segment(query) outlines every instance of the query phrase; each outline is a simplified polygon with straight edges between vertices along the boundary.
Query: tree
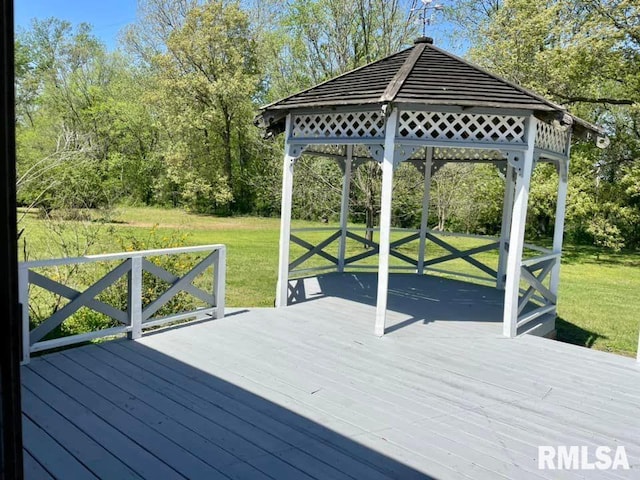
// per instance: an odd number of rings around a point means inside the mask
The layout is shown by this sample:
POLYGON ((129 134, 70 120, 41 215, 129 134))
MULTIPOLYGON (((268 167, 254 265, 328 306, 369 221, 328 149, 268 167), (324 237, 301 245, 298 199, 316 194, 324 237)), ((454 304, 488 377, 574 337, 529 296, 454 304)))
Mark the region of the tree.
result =
MULTIPOLYGON (((640 7, 636 2, 624 0, 551 1, 515 0, 490 1, 482 0, 473 7, 467 2, 460 2, 452 17, 472 41, 471 58, 497 73, 569 107, 573 113, 604 126, 611 138, 611 146, 603 152, 593 146, 583 145, 574 149, 581 163, 579 177, 569 181, 580 186, 581 195, 570 197, 570 201, 581 198, 581 205, 589 205, 589 215, 567 219, 575 237, 585 236, 601 245, 621 245, 619 240, 602 242, 596 238, 618 236, 628 246, 638 245, 637 238, 626 225, 637 213, 637 205, 631 204, 619 187, 620 182, 628 170, 626 166, 640 158, 640 45, 639 31, 640 7)), ((546 201, 544 209, 539 202, 534 207, 540 233, 548 234, 547 225, 553 217, 551 202, 546 201)), ((534 177, 532 196, 550 186, 548 178, 534 177)))
MULTIPOLYGON (((236 2, 217 1, 192 7, 187 13, 181 26, 168 34, 165 51, 153 57, 151 64, 157 77, 159 90, 155 101, 163 110, 166 132, 171 137, 180 137, 181 151, 174 159, 184 159, 188 164, 178 164, 177 175, 185 165, 197 177, 197 181, 206 183, 196 189, 203 193, 213 188, 231 191, 234 187, 234 170, 243 168, 249 160, 246 150, 246 142, 253 115, 252 98, 259 85, 254 39, 250 30, 248 17, 236 2)), ((222 206, 231 200, 230 194, 212 199, 222 206)), ((191 186, 195 186, 192 180, 188 180, 191 186)))

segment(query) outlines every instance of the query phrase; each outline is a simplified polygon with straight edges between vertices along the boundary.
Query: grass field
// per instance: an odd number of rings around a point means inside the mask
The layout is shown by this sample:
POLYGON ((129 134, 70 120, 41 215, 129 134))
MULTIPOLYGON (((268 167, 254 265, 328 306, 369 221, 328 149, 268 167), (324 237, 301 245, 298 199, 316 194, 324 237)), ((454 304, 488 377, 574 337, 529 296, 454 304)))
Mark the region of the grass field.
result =
MULTIPOLYGON (((81 251, 88 237, 94 237, 88 253, 106 253, 119 251, 122 245, 132 238, 142 241, 153 238, 189 245, 220 243, 227 244, 227 305, 232 306, 273 306, 278 254, 279 220, 274 218, 237 217, 219 218, 189 214, 179 210, 126 207, 116 211, 111 222, 107 224, 70 222, 45 222, 30 215, 25 216, 19 228, 25 228, 21 238, 22 250, 31 259, 35 259, 74 255, 74 249, 81 251)), ((637 347, 640 322, 640 252, 616 253, 599 252, 593 248, 567 245, 563 257, 558 312, 558 336, 560 340, 626 355, 634 355, 637 347)), ((331 231, 299 233, 303 238, 315 243, 327 237, 331 231)), ((477 273, 463 261, 455 260, 446 268, 467 273, 477 273)), ((293 221, 293 228, 325 227, 329 229, 338 225, 293 221)), ((457 248, 470 248, 480 244, 475 239, 456 239, 452 241, 457 248)), ((496 263, 497 252, 493 251, 476 256, 479 260, 496 263)), ((416 241, 402 249, 407 255, 414 256, 417 246, 416 241)), ((350 242, 347 249, 351 253, 362 251, 356 242, 350 242)), ((300 248, 292 248, 292 258, 305 251, 300 248)), ((438 254, 438 248, 430 244, 429 251, 431 255, 438 254)), ((321 266, 323 261, 315 260, 304 266, 321 266)), ((375 257, 369 263, 375 264, 375 257)))

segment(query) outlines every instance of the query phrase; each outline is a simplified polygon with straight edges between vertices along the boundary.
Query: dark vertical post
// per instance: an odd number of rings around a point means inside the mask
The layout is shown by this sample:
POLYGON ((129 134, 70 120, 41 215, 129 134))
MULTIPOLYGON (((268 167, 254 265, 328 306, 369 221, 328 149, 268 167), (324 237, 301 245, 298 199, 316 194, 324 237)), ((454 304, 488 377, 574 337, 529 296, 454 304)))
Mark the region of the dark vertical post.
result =
POLYGON ((0 273, 4 281, 0 289, 0 370, 0 479, 19 479, 23 478, 20 382, 20 340, 21 318, 18 296, 16 201, 15 124, 14 68, 14 51, 13 0, 0 0, 0 208, 0 273))

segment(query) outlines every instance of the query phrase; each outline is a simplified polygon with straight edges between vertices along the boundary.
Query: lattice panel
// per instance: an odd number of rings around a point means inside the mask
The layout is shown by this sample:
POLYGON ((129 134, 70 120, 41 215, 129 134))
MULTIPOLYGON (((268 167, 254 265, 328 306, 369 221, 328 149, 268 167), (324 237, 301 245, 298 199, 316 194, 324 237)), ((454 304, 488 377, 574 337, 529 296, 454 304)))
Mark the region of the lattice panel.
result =
POLYGON ((295 115, 293 119, 292 137, 298 138, 384 138, 385 130, 385 121, 380 111, 367 111, 365 112, 353 112, 295 115))
POLYGON ((491 142, 513 144, 524 144, 525 121, 524 117, 496 115, 460 113, 426 112, 407 112, 401 112, 398 134, 399 138, 410 139, 443 140, 475 142, 491 142))
POLYGON ((561 154, 566 156, 567 150, 569 130, 563 131, 550 124, 542 122, 538 122, 537 127, 535 145, 538 148, 543 149, 561 154))

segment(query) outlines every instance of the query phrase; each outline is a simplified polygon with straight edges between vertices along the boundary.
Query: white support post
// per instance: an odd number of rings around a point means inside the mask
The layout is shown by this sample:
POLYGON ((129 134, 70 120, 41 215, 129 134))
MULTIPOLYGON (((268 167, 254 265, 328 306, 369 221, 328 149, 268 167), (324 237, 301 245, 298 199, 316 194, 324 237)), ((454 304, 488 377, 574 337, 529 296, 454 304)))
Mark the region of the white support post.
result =
POLYGON ((283 163, 282 196, 281 203, 281 219, 280 232, 278 277, 275 304, 277 308, 287 306, 288 301, 289 255, 291 223, 292 198, 293 182, 293 175, 295 159, 292 147, 289 143, 289 139, 291 128, 291 115, 289 114, 286 119, 285 142, 285 153, 283 163))
POLYGON ((426 252, 426 236, 428 223, 430 200, 431 175, 433 158, 433 147, 427 147, 426 150, 425 169, 424 176, 424 190, 422 206, 419 247, 417 271, 417 274, 422 275, 424 274, 424 264, 426 252))
POLYGON ((214 315, 216 319, 220 319, 224 317, 225 307, 225 294, 226 272, 226 247, 222 247, 216 251, 214 263, 214 288, 215 310, 214 315))
MULTIPOLYGON (((566 207, 566 203, 568 187, 568 176, 569 160, 559 163, 559 183, 558 188, 554 230, 553 243, 553 254, 561 254, 562 250, 566 207)), ((550 283, 550 290, 557 298, 558 292, 560 272, 560 266, 561 260, 559 255, 551 272, 550 283)))
POLYGON ((505 287, 505 279, 507 259, 508 252, 507 249, 511 226, 511 219, 513 210, 514 192, 514 169, 507 161, 507 166, 505 176, 505 192, 504 197, 499 250, 499 259, 497 281, 496 287, 502 291, 505 287))
POLYGON ((30 327, 29 292, 29 271, 28 267, 20 265, 18 272, 19 304, 21 304, 22 312, 22 364, 28 364, 30 361, 30 327))
POLYGON ((388 117, 385 132, 384 155, 382 165, 382 180, 381 201, 379 247, 379 260, 376 316, 374 333, 378 336, 383 336, 385 332, 386 313, 387 303, 390 250, 390 235, 394 168, 395 138, 398 120, 398 111, 393 109, 388 117))
POLYGON ((341 232, 338 260, 338 272, 343 273, 344 271, 344 263, 346 250, 347 230, 347 226, 349 210, 349 202, 352 164, 353 158, 353 145, 346 145, 346 155, 343 179, 340 216, 341 232))
POLYGON ((517 336, 518 306, 524 239, 530 184, 534 161, 534 152, 537 123, 537 119, 531 114, 526 123, 527 151, 515 155, 519 155, 515 161, 517 174, 514 201, 509 240, 509 248, 507 261, 503 326, 503 335, 513 338, 517 336))
POLYGON ((134 340, 140 338, 142 334, 142 283, 143 279, 142 270, 143 258, 139 255, 131 257, 130 262, 131 269, 128 273, 128 311, 129 323, 131 330, 128 334, 128 338, 134 340))

